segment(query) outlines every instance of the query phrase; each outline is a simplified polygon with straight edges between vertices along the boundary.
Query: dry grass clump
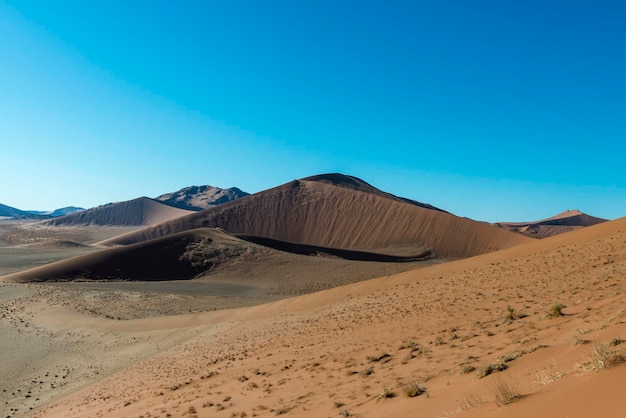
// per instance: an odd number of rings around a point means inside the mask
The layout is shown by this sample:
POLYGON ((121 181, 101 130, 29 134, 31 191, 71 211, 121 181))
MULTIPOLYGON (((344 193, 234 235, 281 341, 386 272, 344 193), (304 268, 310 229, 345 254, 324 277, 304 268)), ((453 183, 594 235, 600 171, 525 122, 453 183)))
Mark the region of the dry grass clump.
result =
POLYGON ((516 384, 511 380, 497 379, 495 383, 491 389, 494 399, 495 403, 500 407, 510 404, 520 399, 521 399, 522 395, 517 388, 516 384))
POLYGON ((462 365, 461 364, 459 371, 460 374, 468 374, 475 371, 476 369, 476 367, 472 365, 466 364, 462 365))
POLYGON ((477 370, 476 375, 478 379, 484 378, 485 377, 491 374, 496 372, 500 372, 505 370, 509 367, 503 363, 493 363, 495 364, 486 365, 482 366, 477 370))
POLYGON ((458 406, 461 410, 466 411, 479 406, 483 405, 485 402, 480 396, 470 393, 461 401, 457 401, 458 406))
POLYGON ((393 398, 397 395, 391 389, 385 388, 384 388, 382 392, 378 397, 377 400, 383 399, 393 398))
POLYGON ((586 370, 596 370, 607 369, 626 361, 623 351, 619 348, 615 348, 623 341, 621 339, 617 338, 605 343, 594 344, 591 349, 591 356, 589 360, 583 363, 582 367, 586 370))
POLYGON ((404 393, 407 397, 412 398, 420 395, 426 392, 426 388, 421 386, 416 382, 413 382, 404 387, 404 393))
POLYGON ((566 307, 565 305, 559 302, 557 303, 553 304, 548 313, 548 316, 552 318, 556 318, 564 315, 562 311, 562 309, 566 307))
POLYGON ((521 319, 527 317, 527 315, 523 313, 517 312, 516 312, 514 308, 510 306, 507 306, 507 311, 504 317, 505 321, 505 322, 510 323, 516 320, 521 319))
POLYGON ((358 373, 363 377, 366 377, 374 373, 374 372, 373 368, 367 368, 363 370, 358 373))

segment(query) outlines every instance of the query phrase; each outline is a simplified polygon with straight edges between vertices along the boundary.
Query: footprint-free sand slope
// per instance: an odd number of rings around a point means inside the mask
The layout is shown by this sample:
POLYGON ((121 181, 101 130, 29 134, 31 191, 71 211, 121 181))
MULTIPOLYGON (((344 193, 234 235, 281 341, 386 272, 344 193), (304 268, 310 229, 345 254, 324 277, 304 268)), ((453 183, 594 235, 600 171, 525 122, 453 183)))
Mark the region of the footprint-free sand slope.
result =
MULTIPOLYGON (((148 320, 104 322, 103 326, 134 332, 140 329, 196 329, 198 338, 144 361, 33 413, 37 417, 61 416, 82 417, 103 415, 114 417, 161 416, 274 416, 283 414, 300 417, 341 416, 383 417, 390 416, 568 416, 572 417, 619 416, 626 406, 618 385, 626 376, 626 366, 619 363, 625 349, 620 337, 626 336, 626 218, 496 252, 245 309, 166 318, 162 323, 148 320), (603 370, 593 347, 604 342, 607 350, 621 351, 613 369, 603 370), (497 406, 496 396, 504 381, 519 398, 509 406, 497 406), (413 383, 426 391, 418 396, 408 397, 413 383), (557 302, 565 306, 555 318, 548 315, 557 302)), ((42 314, 37 321, 39 326, 60 326, 42 314)))

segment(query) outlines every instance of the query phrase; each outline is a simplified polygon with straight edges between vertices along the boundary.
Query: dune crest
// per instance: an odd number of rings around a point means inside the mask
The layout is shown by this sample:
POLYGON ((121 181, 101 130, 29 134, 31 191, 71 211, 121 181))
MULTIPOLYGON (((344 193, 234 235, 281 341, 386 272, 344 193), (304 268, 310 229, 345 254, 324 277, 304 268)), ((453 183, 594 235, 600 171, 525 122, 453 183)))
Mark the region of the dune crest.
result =
POLYGON ((414 248, 416 253, 429 249, 442 258, 456 258, 472 256, 524 243, 528 238, 506 231, 494 228, 488 224, 458 217, 440 210, 427 208, 381 192, 362 181, 348 176, 333 174, 298 180, 181 218, 169 221, 101 242, 100 245, 127 245, 195 228, 221 228, 231 233, 254 235, 293 243, 345 249, 382 251, 393 255, 394 248, 414 248))

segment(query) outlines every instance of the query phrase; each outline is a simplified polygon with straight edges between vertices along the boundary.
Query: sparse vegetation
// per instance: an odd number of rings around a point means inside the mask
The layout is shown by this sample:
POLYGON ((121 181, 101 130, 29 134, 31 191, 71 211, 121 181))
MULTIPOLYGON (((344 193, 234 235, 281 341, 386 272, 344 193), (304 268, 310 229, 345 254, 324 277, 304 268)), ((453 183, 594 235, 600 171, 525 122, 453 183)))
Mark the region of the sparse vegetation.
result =
POLYGON ((505 370, 509 367, 503 363, 493 363, 495 364, 491 364, 482 366, 477 370, 476 375, 478 379, 481 379, 491 374, 496 372, 500 372, 505 370))
POLYGON ((472 365, 466 364, 462 365, 461 364, 459 371, 460 374, 467 374, 475 371, 476 369, 476 367, 472 365))
POLYGON ((461 410, 465 411, 479 406, 485 403, 485 402, 480 396, 470 393, 461 401, 456 401, 459 406, 461 410))
POLYGON ((519 391, 516 386, 512 380, 497 379, 493 387, 492 388, 492 392, 494 396, 494 401, 499 407, 503 406, 508 405, 520 399, 521 399, 522 395, 519 391))
POLYGON ((404 393, 407 397, 412 398, 420 395, 426 392, 426 388, 420 386, 417 382, 413 382, 404 387, 404 393))
POLYGON ((598 370, 610 368, 618 364, 626 361, 626 358, 621 349, 616 347, 621 341, 621 339, 615 339, 605 343, 595 344, 592 346, 590 359, 582 365, 583 369, 590 370, 598 370))
POLYGON ((504 318, 505 322, 509 323, 519 319, 525 318, 527 315, 523 313, 516 312, 514 308, 509 305, 508 307, 507 305, 507 311, 504 318))
POLYGON ((565 305, 559 302, 557 303, 553 304, 549 311, 549 317, 553 318, 557 318, 558 317, 563 316, 563 314, 562 309, 566 307, 565 305))
POLYGON ((386 388, 384 388, 382 392, 378 397, 377 400, 383 399, 393 398, 397 395, 390 389, 386 388))
POLYGON ((373 368, 367 368, 358 373, 362 376, 365 377, 370 375, 373 374, 374 371, 373 368))

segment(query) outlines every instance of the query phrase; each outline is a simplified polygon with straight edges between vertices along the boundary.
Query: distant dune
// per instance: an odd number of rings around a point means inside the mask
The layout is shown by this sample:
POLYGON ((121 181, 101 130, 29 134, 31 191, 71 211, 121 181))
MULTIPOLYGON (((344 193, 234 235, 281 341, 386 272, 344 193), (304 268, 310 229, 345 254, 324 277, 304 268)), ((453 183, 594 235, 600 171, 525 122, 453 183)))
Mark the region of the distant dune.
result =
POLYGON ((175 192, 164 194, 154 199, 171 206, 187 210, 199 211, 247 196, 249 193, 244 192, 235 187, 226 189, 206 185, 202 186, 192 186, 184 188, 175 192))
POLYGON ((577 210, 567 210, 552 217, 537 221, 529 222, 502 222, 494 224, 494 226, 531 237, 538 238, 545 238, 574 230, 602 223, 608 220, 591 216, 577 210))
POLYGON ((437 256, 446 258, 467 257, 525 243, 528 238, 506 231, 494 228, 488 224, 460 217, 438 210, 426 208, 416 202, 406 203, 406 200, 387 194, 353 177, 334 174, 298 180, 212 208, 101 242, 102 245, 125 245, 161 237, 191 229, 219 227, 229 232, 264 237, 293 243, 345 249, 354 249, 403 255, 431 251, 437 256))
POLYGON ((133 200, 121 202, 112 203, 100 206, 80 212, 45 221, 40 224, 45 225, 53 226, 85 225, 114 226, 144 226, 157 224, 183 216, 193 212, 172 207, 146 197, 142 197, 133 200))

